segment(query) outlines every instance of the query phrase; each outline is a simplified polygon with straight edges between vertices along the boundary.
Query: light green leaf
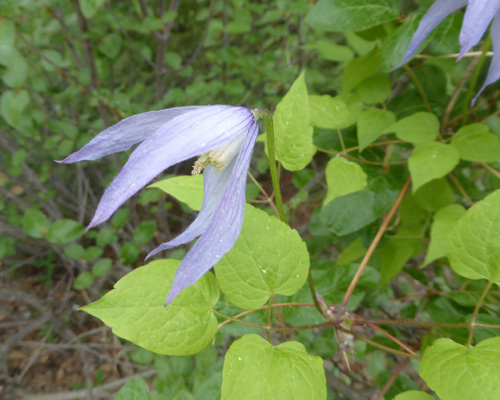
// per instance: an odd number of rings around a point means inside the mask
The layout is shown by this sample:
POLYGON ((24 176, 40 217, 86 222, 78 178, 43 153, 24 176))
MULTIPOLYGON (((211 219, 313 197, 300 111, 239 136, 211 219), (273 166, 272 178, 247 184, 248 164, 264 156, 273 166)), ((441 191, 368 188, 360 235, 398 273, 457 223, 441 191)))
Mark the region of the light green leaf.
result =
POLYGON ((100 319, 114 330, 115 334, 153 352, 171 355, 187 355, 199 352, 211 342, 217 330, 217 321, 213 313, 213 307, 219 297, 219 290, 214 276, 210 273, 205 274, 199 281, 185 289, 165 308, 164 303, 173 281, 176 270, 180 262, 175 260, 158 260, 132 271, 115 284, 115 288, 99 300, 82 308, 82 310, 100 319))
POLYGON ((413 192, 415 192, 422 186, 428 182, 443 177, 453 170, 459 161, 459 155, 457 150, 453 146, 435 142, 429 142, 421 145, 417 147, 409 158, 408 163, 413 185, 413 192))
POLYGON ((328 95, 310 95, 309 98, 310 112, 311 124, 316 127, 328 129, 338 129, 346 121, 349 116, 349 111, 345 102, 337 98, 332 97, 328 95))
POLYGON ((449 235, 446 247, 446 255, 450 262, 451 267, 460 275, 470 279, 487 279, 500 285, 500 190, 498 190, 477 203, 467 211, 465 215, 458 221, 449 235))
POLYGON ((28 236, 35 238, 41 238, 45 236, 50 226, 50 222, 46 216, 40 211, 35 209, 28 209, 24 214, 22 220, 24 231, 28 236))
POLYGON ((484 124, 474 123, 460 128, 456 134, 451 138, 451 144, 457 148, 461 158, 468 161, 491 162, 500 162, 500 139, 492 133, 490 131, 488 126, 484 124))
POLYGON ((61 244, 68 243, 79 238, 83 235, 85 229, 82 225, 77 222, 73 220, 66 219, 62 219, 53 223, 50 227, 47 234, 47 240, 52 243, 61 244))
POLYGON ((328 189, 326 197, 324 201, 324 205, 339 197, 364 189, 367 184, 367 177, 365 173, 357 163, 349 161, 342 157, 337 157, 331 159, 328 163, 325 171, 328 189))
POLYGON ((423 267, 440 258, 445 257, 446 244, 449 235, 457 221, 465 214, 465 208, 458 204, 451 204, 439 210, 435 215, 431 229, 430 238, 430 242, 423 265, 423 267))
POLYGON ((305 72, 302 72, 293 84, 288 92, 277 106, 273 117, 275 133, 275 148, 277 160, 281 162, 286 169, 290 171, 295 171, 303 169, 311 160, 315 152, 315 148, 313 144, 313 129, 310 123, 310 119, 309 97, 307 91, 305 80, 305 72))
POLYGON ((395 400, 434 400, 434 397, 424 392, 412 390, 411 391, 407 391, 398 395, 393 399, 395 400))
POLYGON ((381 103, 387 99, 391 95, 392 91, 391 84, 389 77, 384 73, 378 73, 361 82, 357 87, 356 91, 359 96, 364 103, 372 105, 374 104, 381 103))
POLYGON ((300 237, 297 231, 290 228, 284 223, 260 210, 248 205, 245 210, 244 223, 240 234, 234 246, 215 266, 217 279, 222 290, 231 302, 242 309, 254 309, 264 305, 273 294, 281 294, 289 296, 297 292, 303 285, 307 277, 309 269, 309 257, 306 246, 300 237))
POLYGON ((30 102, 30 96, 28 92, 24 90, 12 91, 8 90, 3 92, 1 96, 0 103, 0 112, 1 116, 5 119, 8 124, 15 128, 19 125, 23 116, 23 112, 26 107, 30 102))
POLYGON ((150 400, 151 398, 148 386, 143 378, 131 378, 116 394, 113 400, 150 400))
POLYGON ((261 337, 252 333, 243 337, 233 343, 226 354, 223 372, 222 394, 220 399, 237 399, 242 400, 249 399, 326 400, 326 381, 323 366, 323 361, 320 357, 309 355, 301 343, 290 341, 277 346, 273 346, 261 337))
POLYGON ((393 20, 399 16, 399 9, 398 2, 393 0, 319 0, 306 17, 305 22, 313 28, 322 30, 339 32, 364 30, 377 25, 393 20))
POLYGON ((375 142, 383 133, 385 129, 396 121, 395 115, 390 111, 378 109, 368 109, 361 114, 357 122, 357 133, 358 143, 361 151, 367 147, 371 143, 375 142))
POLYGON ((353 50, 347 46, 339 45, 335 44, 328 40, 320 40, 313 43, 309 43, 301 46, 302 49, 311 50, 317 50, 320 54, 323 59, 336 62, 348 62, 353 58, 354 54, 353 50))
POLYGON ((343 71, 342 80, 342 94, 346 95, 364 81, 375 73, 381 65, 381 58, 379 49, 375 49, 363 57, 362 57, 351 60, 343 71))
POLYGON ((187 175, 185 176, 178 176, 165 179, 148 186, 148 188, 157 188, 174 197, 178 200, 187 204, 192 210, 199 211, 201 208, 204 190, 203 187, 203 175, 187 175))
POLYGON ((415 143, 425 143, 432 142, 439 133, 439 121, 436 115, 426 112, 418 112, 402 119, 385 129, 383 133, 395 133, 399 139, 415 143))
POLYGON ((498 400, 500 396, 500 368, 498 368, 500 357, 500 337, 494 337, 481 342, 473 348, 466 347, 446 338, 437 339, 424 353, 420 366, 420 375, 426 382, 431 389, 435 391, 441 400, 475 399, 488 400, 498 400))

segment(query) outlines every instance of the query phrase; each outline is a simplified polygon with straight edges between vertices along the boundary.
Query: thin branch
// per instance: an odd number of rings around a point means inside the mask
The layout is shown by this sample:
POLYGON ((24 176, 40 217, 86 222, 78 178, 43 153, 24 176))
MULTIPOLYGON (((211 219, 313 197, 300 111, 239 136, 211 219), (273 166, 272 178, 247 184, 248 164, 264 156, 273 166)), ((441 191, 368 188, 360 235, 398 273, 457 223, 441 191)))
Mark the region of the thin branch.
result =
POLYGON ((409 177, 406 182, 392 207, 384 219, 379 229, 365 255, 359 267, 348 288, 341 304, 345 307, 356 285, 360 278, 363 271, 367 265, 373 254, 385 231, 389 223, 396 211, 399 207, 409 187, 411 182, 411 178, 409 177))

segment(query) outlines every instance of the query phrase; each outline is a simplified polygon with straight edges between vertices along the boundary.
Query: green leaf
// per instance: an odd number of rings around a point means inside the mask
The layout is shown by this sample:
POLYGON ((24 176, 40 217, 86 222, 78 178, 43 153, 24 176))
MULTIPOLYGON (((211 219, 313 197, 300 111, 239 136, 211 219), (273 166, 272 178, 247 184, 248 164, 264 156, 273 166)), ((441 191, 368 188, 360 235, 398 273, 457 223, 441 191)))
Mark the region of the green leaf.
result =
POLYGON ((418 112, 402 119, 385 129, 383 133, 395 133, 399 139, 415 143, 426 143, 431 142, 436 138, 439 133, 439 128, 440 126, 438 118, 434 114, 426 112, 418 112))
POLYGON ((340 62, 347 62, 351 60, 354 56, 354 52, 350 47, 342 45, 338 45, 326 40, 320 40, 313 43, 304 44, 301 48, 307 50, 317 50, 320 54, 322 58, 329 61, 340 62))
POLYGON ((409 158, 408 163, 413 185, 413 192, 415 192, 423 185, 435 179, 443 177, 453 170, 459 161, 459 155, 455 147, 441 143, 435 142, 429 142, 421 145, 417 147, 409 158))
POLYGON ((136 261, 139 256, 141 252, 141 248, 136 243, 130 242, 126 242, 122 247, 120 251, 120 259, 125 263, 123 264, 129 265, 136 261))
POLYGON ((465 215, 457 222, 449 236, 446 246, 446 254, 454 271, 460 275, 470 279, 487 279, 500 285, 500 190, 498 190, 477 203, 467 211, 465 215))
POLYGON ((325 171, 328 189, 326 197, 324 201, 324 205, 339 197, 358 191, 363 190, 367 184, 367 177, 361 167, 357 163, 349 161, 342 157, 335 157, 330 160, 327 165, 325 171))
POLYGON ((27 63, 24 57, 17 51, 13 51, 9 59, 7 69, 2 77, 4 83, 12 88, 19 88, 23 86, 26 80, 28 73, 29 68, 27 63))
POLYGON ((24 231, 28 236, 39 239, 47 235, 48 230, 50 226, 50 222, 46 216, 40 211, 35 209, 28 209, 24 214, 22 220, 24 231))
POLYGON ((419 14, 415 13, 406 18, 402 24, 388 36, 384 42, 382 49, 383 70, 388 72, 398 66, 403 60, 412 38, 418 27, 420 21, 419 14))
POLYGON ((381 103, 387 99, 392 93, 391 83, 389 77, 384 73, 378 73, 361 82, 356 88, 356 92, 364 103, 372 105, 374 104, 381 103))
POLYGON ((264 305, 273 294, 281 294, 289 296, 297 292, 302 286, 307 278, 309 267, 309 257, 306 246, 300 237, 297 231, 292 229, 284 223, 260 210, 248 205, 245 209, 244 223, 240 234, 234 246, 215 266, 217 279, 222 290, 230 302, 243 309, 253 309, 264 305))
POLYGON ((310 123, 310 119, 309 97, 307 91, 305 80, 305 70, 295 81, 290 89, 277 106, 273 116, 275 135, 275 143, 276 159, 281 162, 286 169, 290 171, 295 171, 303 169, 311 160, 315 152, 315 148, 313 144, 313 129, 310 123))
POLYGON ((420 363, 420 375, 426 382, 431 389, 435 391, 441 400, 473 399, 490 400, 498 400, 500 396, 500 371, 498 367, 500 358, 500 337, 495 337, 481 342, 473 348, 468 348, 455 342, 451 339, 443 338, 435 340, 433 345, 427 348, 420 363))
POLYGON ((362 238, 358 236, 358 238, 349 244, 342 252, 336 260, 336 264, 341 265, 347 265, 361 258, 366 253, 366 249, 363 244, 362 238))
MULTIPOLYGON (((113 215, 112 219, 112 223, 115 228, 121 228, 125 225, 129 218, 130 214, 130 210, 128 208, 124 208, 119 210, 113 215)), ((108 243, 112 243, 114 242, 110 242, 108 243)))
POLYGON ((83 16, 88 19, 93 17, 96 13, 99 7, 103 5, 105 1, 106 0, 80 0, 80 5, 83 16))
POLYGON ((442 178, 440 179, 436 179, 429 182, 418 189, 414 194, 414 199, 416 203, 421 209, 435 212, 448 205, 453 203, 454 199, 454 194, 452 189, 446 178, 442 178))
POLYGON ((157 228, 155 221, 142 221, 137 227, 134 231, 133 238, 136 243, 140 245, 150 242, 153 238, 157 228))
POLYGON ((61 219, 52 224, 48 230, 47 239, 50 243, 63 244, 68 243, 77 239, 81 237, 86 229, 82 225, 77 222, 73 220, 65 219, 61 219))
POLYGON ((319 0, 306 17, 305 22, 315 29, 339 32, 364 30, 383 23, 393 20, 399 16, 399 9, 398 2, 394 0, 319 0))
POLYGON ((323 361, 320 357, 309 355, 301 343, 290 341, 277 346, 273 346, 261 337, 252 333, 235 341, 231 346, 225 356, 221 399, 274 399, 301 400, 305 399, 320 400, 326 400, 326 381, 323 366, 323 361))
POLYGON ((132 271, 115 284, 115 288, 99 300, 81 309, 100 319, 107 325, 112 327, 115 334, 153 352, 171 355, 187 355, 199 352, 211 342, 217 330, 217 321, 213 313, 213 307, 219 297, 219 291, 215 278, 211 273, 207 273, 193 285, 185 289, 165 308, 164 303, 173 281, 176 270, 180 262, 173 260, 158 260, 132 271))
POLYGON ((434 400, 434 397, 424 392, 413 390, 409 391, 407 391, 398 395, 393 399, 395 400, 434 400))
POLYGON ((13 45, 15 40, 15 25, 12 21, 5 18, 1 18, 3 19, 0 19, 0 46, 13 45))
POLYGON ((111 59, 117 58, 120 53, 122 40, 120 34, 116 33, 112 33, 104 37, 104 39, 100 41, 98 48, 99 51, 107 57, 111 59))
POLYGON ((388 180, 382 175, 371 180, 365 189, 336 199, 332 201, 322 208, 320 215, 321 222, 331 231, 339 236, 343 236, 358 230, 374 221, 387 211, 388 211, 396 199, 398 192, 388 180))
POLYGON ((133 378, 128 380, 126 384, 116 393, 113 400, 150 400, 151 398, 149 390, 147 384, 143 378, 133 378))
POLYGON ((435 214, 430 234, 430 242, 423 265, 425 266, 436 260, 445 256, 446 245, 448 237, 454 226, 457 222, 466 212, 464 207, 458 204, 450 204, 440 210, 435 214))
POLYGON ((318 96, 320 95, 310 95, 309 100, 311 124, 315 127, 330 129, 337 129, 346 121, 349 116, 349 110, 348 110, 345 102, 339 99, 326 95, 318 96))
POLYGON ((413 257, 419 254, 424 250, 420 239, 418 238, 421 230, 421 226, 413 226, 400 228, 397 234, 391 237, 384 243, 380 247, 377 251, 377 257, 380 261, 381 265, 380 270, 382 287, 388 284, 403 268, 408 261, 413 257))
POLYGON ((186 176, 177 176, 160 181, 148 186, 148 188, 157 188, 174 197, 178 200, 187 204, 192 210, 199 211, 201 208, 204 190, 203 187, 203 175, 188 175, 186 176))
POLYGON ((101 229, 98 233, 96 237, 96 243, 100 246, 105 246, 110 244, 115 243, 118 241, 118 237, 115 231, 115 230, 116 229, 111 226, 106 226, 101 229))
POLYGON ((390 111, 378 109, 368 109, 361 114, 357 122, 357 135, 360 151, 362 151, 370 144, 376 141, 383 133, 385 129, 396 121, 395 115, 390 111))
POLYGON ((98 261, 93 265, 92 269, 92 273, 94 277, 99 277, 103 276, 108 273, 112 266, 112 260, 109 258, 105 258, 98 261))
POLYGON ((451 144, 456 147, 462 159, 469 161, 488 162, 500 162, 500 139, 490 131, 488 126, 484 124, 474 123, 460 128, 456 134, 451 138, 451 144))
POLYGON ((381 57, 379 49, 375 49, 363 57, 362 57, 351 60, 343 71, 342 80, 342 94, 346 95, 364 81, 375 73, 381 65, 381 57))
POLYGON ((98 258, 102 255, 103 251, 103 249, 101 247, 97 246, 91 246, 87 248, 86 247, 84 258, 88 261, 92 261, 98 258))
POLYGON ((94 275, 90 272, 86 271, 78 275, 73 283, 73 287, 77 290, 84 290, 88 288, 92 285, 95 280, 95 279, 94 275))
POLYGON ((69 244, 71 245, 67 245, 64 249, 64 254, 69 257, 73 259, 83 259, 85 254, 85 250, 82 245, 76 244, 69 244))
POLYGON ((30 102, 30 96, 28 92, 24 90, 19 90, 17 91, 5 90, 1 96, 0 101, 0 113, 7 123, 15 129, 21 122, 23 116, 23 112, 30 102))

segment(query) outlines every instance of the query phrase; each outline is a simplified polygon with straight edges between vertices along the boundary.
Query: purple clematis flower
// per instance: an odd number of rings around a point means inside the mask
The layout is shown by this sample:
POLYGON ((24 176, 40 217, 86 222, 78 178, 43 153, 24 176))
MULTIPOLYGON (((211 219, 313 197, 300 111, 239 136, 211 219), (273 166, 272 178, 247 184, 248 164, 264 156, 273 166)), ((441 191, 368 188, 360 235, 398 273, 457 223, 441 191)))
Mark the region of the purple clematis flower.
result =
POLYGON ((132 145, 142 142, 133 152, 122 170, 115 178, 105 192, 89 225, 87 230, 105 221, 128 199, 164 170, 177 163, 202 154, 195 165, 193 173, 204 171, 204 196, 201 210, 194 222, 181 234, 171 241, 162 244, 150 253, 147 258, 163 250, 189 242, 200 237, 181 262, 166 301, 166 306, 185 288, 193 284, 218 262, 220 258, 232 248, 241 230, 244 215, 246 178, 251 156, 259 128, 254 116, 248 108, 222 105, 181 107, 143 113, 125 119, 100 133, 84 147, 60 162, 70 163, 86 160, 94 160, 109 154, 129 149, 132 145))
POLYGON ((494 54, 491 62, 486 80, 476 96, 473 100, 474 103, 485 87, 500 79, 500 0, 437 0, 429 9, 420 22, 418 29, 414 35, 402 62, 398 67, 404 64, 413 56, 425 39, 437 25, 443 21, 445 17, 462 7, 468 5, 464 18, 459 38, 461 49, 458 59, 459 61, 473 46, 477 45, 492 20, 491 33, 494 54))

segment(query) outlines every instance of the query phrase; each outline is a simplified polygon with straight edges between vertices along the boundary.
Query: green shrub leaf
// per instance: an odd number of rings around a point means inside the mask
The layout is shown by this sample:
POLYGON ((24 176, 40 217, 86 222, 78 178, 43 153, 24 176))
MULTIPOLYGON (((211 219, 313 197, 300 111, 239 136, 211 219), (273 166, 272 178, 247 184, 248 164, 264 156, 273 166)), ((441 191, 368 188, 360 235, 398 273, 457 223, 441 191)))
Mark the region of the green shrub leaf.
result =
POLYGON ((500 370, 498 366, 500 358, 500 337, 494 337, 483 341, 473 348, 466 347, 446 338, 437 339, 424 353, 420 366, 420 375, 442 400, 472 399, 491 400, 498 400, 500 396, 500 370))
POLYGON ((323 366, 323 361, 320 357, 309 355, 301 343, 290 341, 277 346, 273 346, 261 337, 251 333, 234 342, 226 354, 224 365, 222 391, 221 399, 283 399, 292 400, 315 399, 322 400, 326 399, 326 381, 323 366))
POLYGON ((179 355, 187 355, 199 352, 211 342, 217 330, 217 322, 212 309, 219 297, 219 290, 214 276, 209 272, 196 283, 182 291, 169 306, 164 307, 165 300, 172 284, 179 261, 173 260, 158 260, 132 271, 115 284, 115 288, 99 300, 81 309, 100 319, 113 329, 114 333, 146 349, 160 354, 179 355))
POLYGON ((450 262, 451 267, 460 275, 470 279, 480 279, 485 278, 500 285, 500 190, 498 190, 477 203, 467 211, 465 215, 457 222, 449 235, 446 247, 446 255, 450 262))
POLYGON ((300 237, 297 231, 292 229, 275 217, 271 217, 264 212, 247 205, 245 211, 244 223, 240 235, 231 251, 227 253, 215 267, 217 279, 221 288, 229 300, 234 304, 243 309, 252 309, 260 307, 268 301, 269 297, 275 294, 291 295, 298 291, 305 281, 309 270, 309 257, 306 246, 300 237))

